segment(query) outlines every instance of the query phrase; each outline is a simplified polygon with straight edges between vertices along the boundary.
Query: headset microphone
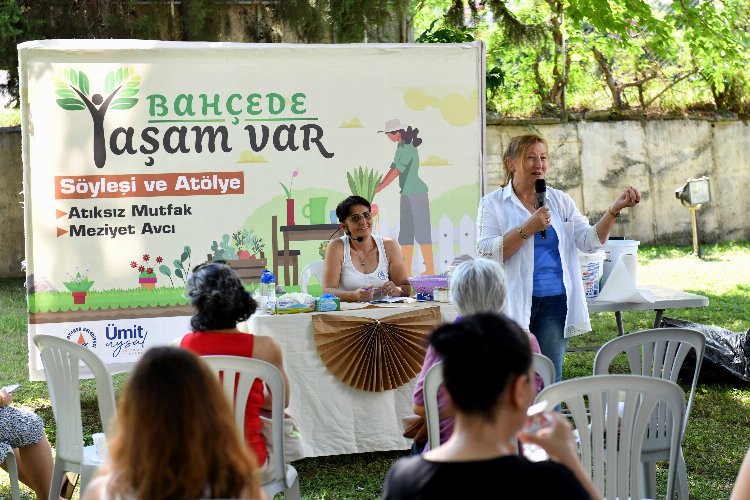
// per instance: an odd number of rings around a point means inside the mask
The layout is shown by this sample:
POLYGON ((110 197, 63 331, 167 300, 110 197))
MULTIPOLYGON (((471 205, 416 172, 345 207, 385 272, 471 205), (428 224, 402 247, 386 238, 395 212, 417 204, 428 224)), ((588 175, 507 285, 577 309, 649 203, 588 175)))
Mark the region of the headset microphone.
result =
MULTIPOLYGON (((356 240, 358 242, 362 242, 364 241, 364 237, 360 236, 355 238, 356 237, 353 237, 351 232, 347 230, 345 233, 350 237, 350 239, 356 240)), ((338 228, 336 232, 334 232, 334 236, 338 230, 338 228)), ((332 234, 331 239, 333 236, 332 234)))

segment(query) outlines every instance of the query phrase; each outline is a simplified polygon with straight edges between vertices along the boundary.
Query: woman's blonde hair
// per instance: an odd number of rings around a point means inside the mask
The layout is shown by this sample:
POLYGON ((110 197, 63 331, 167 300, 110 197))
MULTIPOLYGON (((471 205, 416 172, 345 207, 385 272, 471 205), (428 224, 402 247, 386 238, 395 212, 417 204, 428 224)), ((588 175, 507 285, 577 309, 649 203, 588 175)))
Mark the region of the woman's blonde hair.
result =
POLYGON ((505 179, 502 186, 506 186, 512 179, 513 173, 510 168, 512 161, 525 156, 528 149, 533 145, 539 142, 543 143, 548 150, 548 146, 546 140, 540 136, 535 134, 530 134, 526 135, 516 136, 512 138, 503 154, 503 166, 505 174, 505 179))
POLYGON ((260 486, 255 458, 240 438, 230 406, 215 376, 204 362, 191 352, 173 347, 155 347, 146 352, 132 373, 118 402, 116 434, 110 444, 112 480, 107 485, 112 497, 158 500, 196 498, 239 498, 246 491, 259 492, 260 486))

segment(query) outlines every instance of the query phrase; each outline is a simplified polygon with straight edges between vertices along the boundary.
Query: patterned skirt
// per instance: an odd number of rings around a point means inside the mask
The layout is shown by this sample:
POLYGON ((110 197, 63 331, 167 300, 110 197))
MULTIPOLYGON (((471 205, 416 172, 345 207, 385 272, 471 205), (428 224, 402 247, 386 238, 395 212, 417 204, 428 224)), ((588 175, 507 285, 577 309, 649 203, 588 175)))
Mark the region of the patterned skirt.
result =
POLYGON ((19 448, 32 445, 40 441, 44 434, 44 428, 42 419, 36 414, 13 407, 0 407, 0 463, 5 462, 7 453, 13 448, 19 448))

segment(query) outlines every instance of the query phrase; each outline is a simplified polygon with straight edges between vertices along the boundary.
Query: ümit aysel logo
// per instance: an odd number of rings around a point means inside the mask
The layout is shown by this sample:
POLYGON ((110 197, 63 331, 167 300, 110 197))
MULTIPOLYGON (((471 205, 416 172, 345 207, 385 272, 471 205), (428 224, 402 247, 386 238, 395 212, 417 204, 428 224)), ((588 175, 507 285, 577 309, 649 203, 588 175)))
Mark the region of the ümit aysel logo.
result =
POLYGON ((77 71, 71 68, 66 68, 57 75, 54 81, 58 98, 56 101, 59 106, 68 111, 89 110, 93 123, 94 133, 93 137, 94 153, 94 163, 98 168, 102 168, 106 161, 106 152, 104 132, 104 117, 108 110, 126 110, 135 106, 139 100, 135 97, 138 93, 141 77, 135 75, 133 68, 123 67, 108 72, 104 80, 104 95, 97 93, 91 95, 90 81, 87 75, 82 71, 77 71))

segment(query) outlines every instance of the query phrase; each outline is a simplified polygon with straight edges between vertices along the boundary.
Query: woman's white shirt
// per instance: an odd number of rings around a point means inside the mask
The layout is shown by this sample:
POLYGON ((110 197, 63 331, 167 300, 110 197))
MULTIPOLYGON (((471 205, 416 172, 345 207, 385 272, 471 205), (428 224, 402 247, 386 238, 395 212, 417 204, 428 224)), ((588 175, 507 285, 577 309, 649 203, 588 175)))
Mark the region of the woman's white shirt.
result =
POLYGON ((350 244, 350 239, 348 235, 340 237, 343 244, 343 261, 340 278, 339 288, 348 291, 354 291, 360 288, 367 287, 379 288, 389 280, 389 261, 384 246, 382 237, 375 235, 371 235, 377 245, 378 255, 378 264, 375 270, 371 273, 367 274, 363 273, 355 268, 352 262, 351 257, 352 250, 350 244))
MULTIPOLYGON (((511 257, 503 262, 503 237, 509 231, 521 226, 531 215, 515 194, 510 183, 508 185, 484 196, 480 202, 477 220, 477 251, 480 256, 496 260, 505 267, 507 294, 505 313, 525 328, 529 327, 533 287, 534 255, 533 239, 524 243, 511 257)), ((567 193, 547 186, 546 205, 551 211, 551 224, 559 238, 559 251, 562 263, 563 281, 567 296, 567 314, 564 332, 565 337, 581 334, 591 330, 577 250, 592 252, 604 246, 600 241, 595 228, 578 210, 573 200, 567 193)))

